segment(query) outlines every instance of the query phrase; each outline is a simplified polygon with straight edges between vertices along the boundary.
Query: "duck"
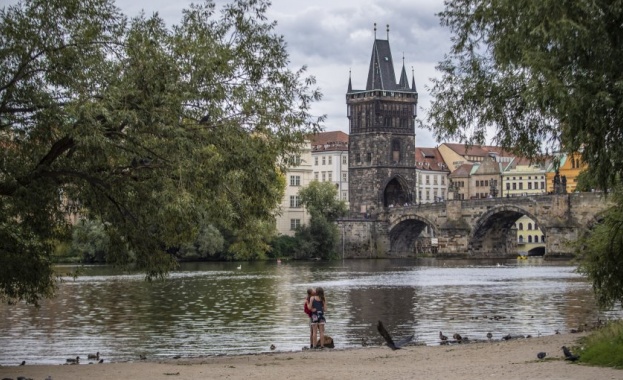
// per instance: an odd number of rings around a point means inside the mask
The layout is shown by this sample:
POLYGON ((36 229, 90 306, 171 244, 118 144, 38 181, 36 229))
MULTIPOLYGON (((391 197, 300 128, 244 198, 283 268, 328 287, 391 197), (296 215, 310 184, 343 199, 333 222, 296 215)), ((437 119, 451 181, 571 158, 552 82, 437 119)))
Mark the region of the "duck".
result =
POLYGON ((275 350, 276 348, 277 347, 273 344, 271 344, 270 347, 271 350, 275 350))
POLYGON ((92 359, 99 360, 100 353, 98 352, 95 354, 88 354, 87 357, 88 359, 92 359))
POLYGON ((463 341, 462 340, 462 338, 460 334, 456 333, 453 334, 453 339, 454 339, 459 342, 463 341))
POLYGON ((486 335, 486 337, 490 340, 491 340, 493 336, 491 332, 488 332, 486 335))
POLYGON ((98 363, 100 364, 104 363, 104 359, 102 359, 104 358, 100 359, 98 363))
POLYGON ((79 364, 80 358, 78 355, 76 358, 70 358, 66 359, 66 363, 71 364, 79 364))

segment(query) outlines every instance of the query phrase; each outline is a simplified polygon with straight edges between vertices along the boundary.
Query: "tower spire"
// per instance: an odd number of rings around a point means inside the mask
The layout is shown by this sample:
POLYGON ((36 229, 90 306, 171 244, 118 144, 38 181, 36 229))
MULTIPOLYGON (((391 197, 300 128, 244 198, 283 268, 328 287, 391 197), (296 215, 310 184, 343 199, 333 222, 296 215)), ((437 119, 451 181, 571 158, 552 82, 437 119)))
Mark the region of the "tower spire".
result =
POLYGON ((348 88, 347 92, 349 93, 352 92, 352 88, 351 73, 351 69, 349 69, 349 75, 348 88))
POLYGON ((387 36, 387 40, 389 40, 389 24, 386 25, 387 36))
POLYGON ((378 24, 374 23, 374 38, 376 41, 376 37, 377 25, 378 24))

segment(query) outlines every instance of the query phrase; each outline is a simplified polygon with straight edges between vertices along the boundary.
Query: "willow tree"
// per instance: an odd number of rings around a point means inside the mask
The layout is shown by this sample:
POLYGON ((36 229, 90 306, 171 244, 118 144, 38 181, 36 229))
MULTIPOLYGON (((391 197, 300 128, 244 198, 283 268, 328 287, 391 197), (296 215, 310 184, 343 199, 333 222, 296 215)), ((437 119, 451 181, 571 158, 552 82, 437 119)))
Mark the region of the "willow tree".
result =
MULTIPOLYGON (((446 0, 445 9, 440 15, 442 25, 449 27, 452 33, 452 52, 437 66, 442 75, 433 82, 431 92, 434 97, 427 122, 438 138, 464 141, 468 143, 484 143, 487 136, 493 136, 494 142, 529 157, 536 157, 543 152, 554 149, 570 152, 582 152, 582 158, 590 167, 590 174, 604 189, 615 188, 623 168, 623 73, 619 63, 623 57, 623 2, 607 0, 523 0, 505 1, 483 0, 446 0)), ((592 252, 599 255, 614 255, 617 245, 601 245, 602 249, 592 252)), ((623 278, 623 263, 619 260, 619 266, 607 273, 623 278)), ((586 271, 593 280, 605 274, 586 271)), ((613 300, 623 299, 623 290, 618 289, 613 300)), ((619 227, 610 232, 621 235, 619 227)))
POLYGON ((178 247, 195 239, 200 221, 206 221, 235 235, 229 253, 239 258, 251 258, 268 248, 257 233, 267 230, 283 193, 283 168, 278 165, 294 157, 305 135, 318 131, 323 117, 312 117, 309 106, 322 96, 314 86, 314 77, 305 77, 305 68, 295 71, 288 69, 288 56, 283 38, 274 32, 275 23, 266 19, 267 0, 237 0, 218 9, 212 0, 185 9, 180 23, 169 28, 157 14, 129 19, 109 0, 27 0, 0 10, 0 272, 0 297, 9 302, 20 300, 34 302, 53 293, 56 282, 50 259, 54 241, 68 236, 67 212, 78 211, 82 217, 102 220, 110 240, 109 262, 122 265, 132 261, 150 278, 161 276, 176 265, 173 257, 166 252, 168 247, 178 247))

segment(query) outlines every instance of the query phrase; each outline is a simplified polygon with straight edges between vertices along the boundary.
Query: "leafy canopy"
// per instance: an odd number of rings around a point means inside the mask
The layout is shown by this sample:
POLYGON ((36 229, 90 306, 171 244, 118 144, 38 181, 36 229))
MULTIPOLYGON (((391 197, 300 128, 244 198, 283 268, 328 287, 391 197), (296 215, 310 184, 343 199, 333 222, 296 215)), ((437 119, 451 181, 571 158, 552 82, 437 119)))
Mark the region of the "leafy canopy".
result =
POLYGON ((310 212, 312 218, 317 217, 323 217, 332 222, 338 218, 345 215, 347 211, 346 203, 338 198, 338 192, 336 186, 331 182, 321 182, 314 180, 307 186, 298 190, 302 205, 310 212))
MULTIPOLYGON (((434 98, 427 121, 439 140, 458 140, 470 143, 484 143, 488 132, 493 132, 494 142, 529 157, 535 157, 551 149, 560 149, 571 153, 580 151, 590 170, 582 180, 584 187, 617 188, 623 168, 623 71, 619 68, 623 55, 623 2, 606 0, 519 0, 507 1, 485 0, 445 0, 446 9, 440 15, 442 24, 450 28, 453 35, 451 52, 438 67, 442 75, 434 81, 431 91, 434 98)), ((623 264, 621 257, 621 207, 623 199, 619 193, 614 199, 617 206, 605 214, 603 223, 595 228, 579 246, 583 263, 579 267, 593 282, 599 303, 603 306, 622 300, 623 264)))
POLYGON ((70 230, 66 217, 69 211, 104 222, 109 239, 108 262, 121 265, 129 263, 133 257, 149 278, 163 275, 176 264, 166 250, 196 240, 201 220, 235 236, 229 249, 231 257, 250 258, 262 254, 268 245, 252 234, 273 224, 273 211, 284 193, 280 162, 287 162, 297 151, 305 136, 319 130, 323 118, 310 115, 310 105, 321 98, 313 77, 304 77, 305 68, 293 72, 287 68, 288 56, 283 38, 274 33, 275 23, 266 20, 267 0, 235 0, 218 9, 212 0, 185 9, 181 22, 169 29, 158 15, 128 19, 108 0, 27 0, 0 10, 0 242, 0 297, 9 302, 22 299, 36 303, 41 296, 51 296, 56 283, 50 260, 53 240, 67 238, 70 230))

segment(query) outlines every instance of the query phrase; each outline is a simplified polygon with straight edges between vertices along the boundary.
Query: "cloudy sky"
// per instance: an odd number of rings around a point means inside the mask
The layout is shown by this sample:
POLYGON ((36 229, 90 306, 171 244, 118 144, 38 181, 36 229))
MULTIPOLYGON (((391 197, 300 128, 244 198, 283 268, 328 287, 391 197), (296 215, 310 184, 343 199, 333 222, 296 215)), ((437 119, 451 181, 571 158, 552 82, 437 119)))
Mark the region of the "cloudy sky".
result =
MULTIPOLYGON (((377 38, 387 39, 386 24, 390 27, 389 38, 396 74, 400 73, 403 53, 410 83, 413 68, 419 96, 418 118, 424 118, 430 101, 428 90, 431 77, 439 76, 434 68, 450 49, 450 36, 448 30, 440 26, 439 19, 436 14, 443 10, 443 0, 273 0, 267 16, 277 22, 277 32, 285 37, 291 58, 291 69, 297 69, 306 64, 309 74, 314 76, 325 97, 312 110, 315 115, 327 114, 326 130, 341 130, 348 133, 345 99, 350 69, 354 89, 364 89, 374 37, 373 25, 377 22, 377 38)), ((190 0, 116 0, 119 7, 129 16, 137 15, 143 9, 148 16, 157 11, 170 25, 181 21, 181 10, 191 4, 190 0)), ((438 144, 428 130, 416 129, 416 145, 430 147, 438 144)), ((215 0, 217 4, 228 2, 225 0, 215 0)))
MULTIPOLYGON (((350 70, 354 89, 365 89, 369 62, 374 39, 374 23, 377 23, 377 38, 387 39, 386 25, 390 24, 389 38, 396 74, 400 75, 403 53, 410 84, 412 68, 415 74, 415 81, 419 95, 418 118, 424 119, 431 99, 428 93, 430 78, 438 76, 435 67, 450 49, 450 36, 448 30, 441 27, 437 13, 443 10, 443 0, 273 0, 267 16, 277 22, 277 33, 282 34, 287 42, 291 60, 291 69, 295 70, 304 65, 308 67, 308 74, 315 76, 324 98, 311 109, 315 115, 327 114, 325 126, 326 131, 341 130, 348 133, 345 98, 350 70)), ((182 9, 188 7, 192 0, 116 0, 116 4, 130 17, 138 15, 143 9, 147 15, 157 12, 170 25, 180 23, 182 9)), ((431 133, 424 129, 416 129, 416 146, 430 147, 438 145, 431 133)), ((13 4, 18 0, 0 0, 0 5, 13 4)), ((228 0, 214 0, 218 4, 225 4, 228 0)))

